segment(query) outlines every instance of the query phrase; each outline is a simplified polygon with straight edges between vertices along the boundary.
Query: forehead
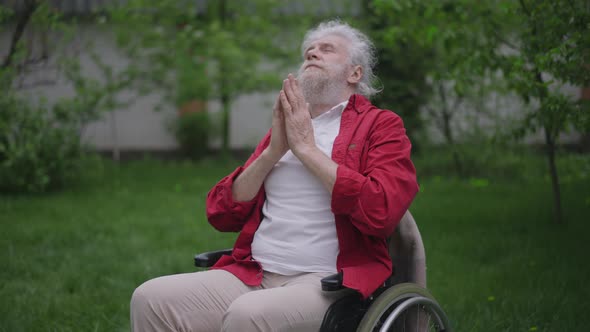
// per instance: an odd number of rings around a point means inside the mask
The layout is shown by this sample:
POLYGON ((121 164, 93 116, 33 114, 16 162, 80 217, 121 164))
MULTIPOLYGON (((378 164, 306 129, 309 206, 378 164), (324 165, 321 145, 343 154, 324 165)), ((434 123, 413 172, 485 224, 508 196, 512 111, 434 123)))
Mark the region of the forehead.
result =
POLYGON ((312 40, 306 45, 306 50, 314 46, 329 45, 333 46, 337 48, 348 49, 350 42, 348 39, 342 36, 334 34, 328 34, 312 40))

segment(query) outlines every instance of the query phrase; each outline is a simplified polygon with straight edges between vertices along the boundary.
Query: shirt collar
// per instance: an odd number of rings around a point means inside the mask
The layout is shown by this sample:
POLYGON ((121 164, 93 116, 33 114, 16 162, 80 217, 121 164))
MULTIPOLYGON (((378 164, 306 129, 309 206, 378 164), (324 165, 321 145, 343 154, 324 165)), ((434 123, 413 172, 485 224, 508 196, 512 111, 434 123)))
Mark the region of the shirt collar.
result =
POLYGON ((321 114, 314 118, 311 119, 315 121, 320 118, 324 118, 327 117, 331 118, 333 116, 331 115, 337 116, 341 116, 344 110, 348 104, 348 100, 346 100, 336 105, 329 110, 321 114))
POLYGON ((341 115, 348 103, 348 100, 347 100, 338 104, 333 107, 328 111, 322 114, 336 114, 341 115))
POLYGON ((329 112, 336 111, 338 108, 338 112, 342 113, 343 111, 346 107, 348 103, 348 100, 346 100, 342 102, 333 107, 329 112))

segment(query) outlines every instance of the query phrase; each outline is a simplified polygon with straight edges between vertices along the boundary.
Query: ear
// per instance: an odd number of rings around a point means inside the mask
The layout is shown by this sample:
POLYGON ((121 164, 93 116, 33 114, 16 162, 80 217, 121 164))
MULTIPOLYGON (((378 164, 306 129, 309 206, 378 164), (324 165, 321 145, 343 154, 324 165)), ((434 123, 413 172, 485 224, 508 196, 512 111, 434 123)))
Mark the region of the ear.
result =
POLYGON ((363 73, 362 67, 360 65, 356 65, 352 67, 352 71, 348 77, 347 82, 350 84, 357 84, 362 79, 363 73))

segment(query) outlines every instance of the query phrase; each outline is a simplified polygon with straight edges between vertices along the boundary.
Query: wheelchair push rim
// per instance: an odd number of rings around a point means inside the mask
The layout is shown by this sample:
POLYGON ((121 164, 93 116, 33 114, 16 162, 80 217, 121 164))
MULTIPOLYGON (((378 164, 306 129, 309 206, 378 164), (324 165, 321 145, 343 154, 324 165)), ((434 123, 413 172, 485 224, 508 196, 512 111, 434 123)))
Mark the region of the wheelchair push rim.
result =
MULTIPOLYGON (((405 318, 404 314, 410 315, 412 310, 419 310, 416 322, 416 331, 422 332, 431 330, 450 332, 451 330, 446 315, 438 303, 427 290, 415 284, 407 283, 403 283, 392 287, 380 295, 373 303, 361 321, 356 332, 391 331, 399 331, 397 330, 390 330, 396 319, 405 318), (424 321, 420 321, 420 311, 427 314, 423 319, 429 317, 424 327, 424 321)), ((404 326, 401 331, 408 331, 404 326)), ((401 323, 406 324, 405 320, 401 323)))

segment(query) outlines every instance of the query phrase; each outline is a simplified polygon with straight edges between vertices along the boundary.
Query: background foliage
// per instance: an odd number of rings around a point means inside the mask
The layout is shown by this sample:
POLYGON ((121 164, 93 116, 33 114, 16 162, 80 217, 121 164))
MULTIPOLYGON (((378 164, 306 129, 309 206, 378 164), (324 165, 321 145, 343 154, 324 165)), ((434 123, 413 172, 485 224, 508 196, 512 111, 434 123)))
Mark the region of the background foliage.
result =
MULTIPOLYGON (((232 103, 239 94, 277 89, 276 82, 298 58, 301 32, 325 16, 304 11, 288 12, 280 1, 251 0, 252 7, 241 6, 241 1, 216 1, 208 7, 181 7, 178 1, 133 0, 83 18, 111 33, 119 48, 133 60, 122 71, 109 66, 86 45, 75 45, 76 18, 63 15, 43 0, 25 0, 25 10, 17 13, 0 6, 0 23, 10 27, 13 38, 0 69, 0 265, 0 331, 128 331, 129 299, 135 287, 148 279, 167 274, 194 271, 191 260, 194 253, 231 246, 236 235, 216 233, 205 221, 204 202, 208 189, 243 160, 202 157, 212 129, 228 140, 228 113, 240 106, 232 103), (125 105, 120 91, 133 91, 138 95, 156 92, 180 109, 190 101, 216 99, 224 106, 221 119, 209 119, 206 112, 191 112, 173 125, 182 146, 191 146, 199 162, 153 160, 119 163, 90 158, 80 138, 85 124, 125 105), (75 93, 55 102, 33 92, 24 78, 38 69, 54 65, 75 93), (19 30, 51 31, 47 53, 36 54, 19 36, 19 30), (100 78, 87 76, 73 48, 85 48, 99 69, 100 78), (41 195, 15 195, 47 191, 41 195)), ((385 91, 375 102, 402 115, 418 153, 413 155, 421 190, 411 208, 425 241, 429 266, 429 288, 448 313, 457 331, 579 331, 590 325, 586 313, 590 272, 585 261, 590 210, 590 161, 587 154, 573 153, 560 146, 559 133, 573 129, 588 134, 590 119, 585 103, 562 92, 563 85, 588 86, 589 6, 585 1, 479 1, 363 0, 359 15, 342 17, 369 32, 376 43, 381 61, 377 70, 385 91), (497 118, 498 110, 485 102, 497 97, 515 96, 522 106, 520 119, 497 118), (545 136, 544 149, 521 144, 523 136, 540 130, 545 136), (466 114, 470 119, 491 119, 491 133, 474 125, 464 129, 458 125, 466 114), (428 121, 433 121, 445 140, 440 145, 429 142, 428 121), (567 223, 557 227, 549 222, 557 208, 547 204, 553 197, 567 223)), ((319 2, 306 1, 306 8, 319 8, 319 2)))
POLYGON ((121 6, 113 6, 107 13, 103 23, 116 25, 115 33, 120 47, 134 62, 125 70, 134 83, 133 87, 143 91, 156 91, 178 106, 195 99, 200 100, 218 99, 223 107, 217 120, 222 149, 227 152, 229 148, 229 114, 234 100, 239 94, 276 88, 287 66, 291 65, 298 56, 298 44, 285 43, 283 39, 299 34, 306 26, 307 18, 282 15, 280 10, 282 6, 281 2, 270 0, 252 0, 246 5, 240 2, 223 0, 212 2, 202 6, 169 0, 162 1, 132 0, 121 6))
MULTIPOLYGON (((513 129, 513 138, 518 139, 525 135, 543 130, 545 138, 545 147, 551 179, 556 223, 562 222, 562 215, 558 173, 555 161, 556 142, 560 133, 573 126, 589 132, 587 127, 589 112, 586 104, 566 94, 562 88, 567 84, 590 86, 589 50, 590 40, 586 32, 590 26, 590 7, 586 1, 542 1, 534 0, 480 2, 465 0, 435 2, 418 0, 385 1, 377 0, 372 3, 376 12, 383 17, 392 17, 396 20, 384 28, 382 40, 387 47, 394 50, 401 40, 402 44, 416 45, 431 52, 431 61, 426 57, 425 75, 432 79, 437 104, 427 107, 438 121, 447 143, 451 148, 458 173, 463 173, 461 158, 455 145, 456 135, 452 130, 454 115, 464 99, 489 97, 491 92, 513 92, 531 107, 523 108, 524 116, 513 129)), ((470 107, 469 112, 477 111, 477 107, 470 107)))
POLYGON ((97 78, 86 75, 79 62, 79 53, 70 51, 77 24, 54 10, 47 1, 26 0, 21 10, 15 13, 8 7, 0 7, 0 24, 7 26, 10 22, 14 23, 9 48, 0 68, 0 146, 0 186, 2 190, 21 192, 40 192, 60 187, 69 181, 78 178, 81 165, 87 160, 81 137, 84 125, 119 105, 116 94, 126 85, 124 78, 114 76, 112 70, 95 55, 91 54, 103 77, 97 78), (39 94, 39 88, 66 82, 74 92, 71 97, 63 97, 50 103, 47 95, 39 94), (38 37, 34 41, 44 44, 40 52, 37 45, 27 45, 22 38, 25 32, 38 32, 38 37), (58 72, 57 79, 48 79, 43 75, 45 69, 58 72), (52 37, 51 44, 43 38, 52 37))

